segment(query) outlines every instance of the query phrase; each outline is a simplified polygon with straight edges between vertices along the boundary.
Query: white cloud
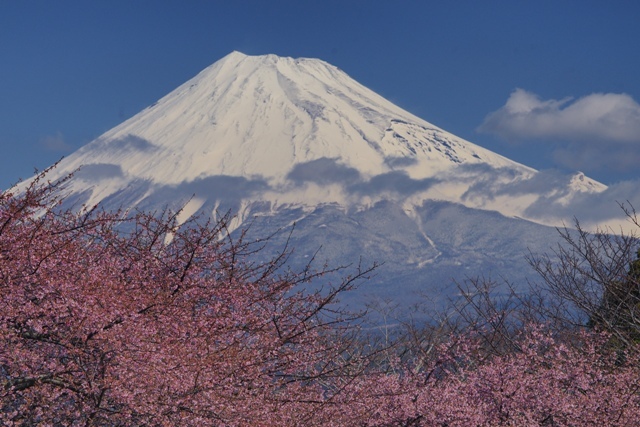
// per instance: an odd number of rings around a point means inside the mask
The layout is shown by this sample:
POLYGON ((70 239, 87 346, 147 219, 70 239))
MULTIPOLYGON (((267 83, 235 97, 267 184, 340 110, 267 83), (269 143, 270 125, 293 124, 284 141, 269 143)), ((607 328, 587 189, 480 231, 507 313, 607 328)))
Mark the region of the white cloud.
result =
POLYGON ((640 209, 640 195, 637 190, 640 186, 640 180, 629 180, 610 185, 605 191, 592 193, 587 192, 577 193, 566 203, 558 203, 558 197, 541 197, 524 212, 531 218, 545 219, 552 218, 563 219, 568 226, 573 225, 571 218, 577 218, 585 229, 594 231, 598 228, 610 232, 616 233, 622 231, 626 233, 633 233, 637 235, 640 229, 627 218, 620 206, 623 205, 628 208, 640 209))
POLYGON ((58 132, 54 135, 49 135, 44 137, 40 139, 40 145, 49 151, 64 152, 70 151, 73 148, 65 141, 61 132, 58 132))
POLYGON ((559 163, 576 169, 591 170, 611 167, 625 169, 637 164, 637 160, 640 156, 640 105, 630 96, 626 94, 600 93, 588 95, 578 99, 568 98, 560 100, 542 100, 537 95, 522 89, 516 89, 511 95, 504 106, 488 115, 478 129, 479 132, 494 134, 509 142, 519 142, 527 140, 552 141, 560 144, 553 157, 559 163))
POLYGON ((541 100, 537 95, 518 88, 511 95, 504 106, 488 115, 478 130, 482 132, 495 134, 507 140, 546 139, 558 139, 570 141, 606 141, 614 143, 640 143, 640 104, 627 94, 593 94, 574 100, 570 98, 559 100, 541 100))
POLYGON ((595 231, 598 227, 611 229, 614 233, 620 231, 640 233, 640 229, 626 218, 620 204, 633 207, 640 213, 640 179, 621 181, 606 187, 573 184, 578 176, 573 173, 567 173, 557 169, 541 170, 527 178, 514 179, 509 169, 496 169, 481 165, 461 166, 461 170, 469 172, 458 174, 471 182, 467 192, 463 194, 462 199, 475 200, 479 197, 485 200, 499 200, 503 195, 517 199, 527 195, 534 195, 533 202, 524 210, 522 217, 548 224, 572 226, 576 217, 585 229, 595 231))

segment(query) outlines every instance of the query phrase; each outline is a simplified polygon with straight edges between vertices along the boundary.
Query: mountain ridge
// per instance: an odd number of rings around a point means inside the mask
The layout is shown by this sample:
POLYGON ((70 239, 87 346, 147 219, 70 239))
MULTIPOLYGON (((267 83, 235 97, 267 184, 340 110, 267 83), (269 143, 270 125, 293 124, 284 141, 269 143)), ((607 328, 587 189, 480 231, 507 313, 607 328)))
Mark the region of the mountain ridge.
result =
MULTIPOLYGON (((71 184, 71 192, 92 190, 85 202, 89 205, 97 204, 137 183, 148 183, 138 199, 150 198, 157 189, 168 186, 178 187, 186 183, 198 184, 211 177, 246 180, 244 190, 253 189, 252 196, 276 206, 327 203, 366 206, 388 197, 416 206, 429 199, 457 202, 469 207, 499 211, 508 216, 518 216, 550 225, 557 224, 526 216, 526 206, 541 196, 535 192, 516 196, 472 194, 474 183, 486 176, 482 169, 492 170, 494 180, 503 186, 532 179, 537 171, 460 138, 396 106, 352 79, 340 69, 318 59, 281 57, 274 55, 249 56, 233 51, 148 107, 63 160, 56 171, 60 176, 80 168, 79 179, 71 184)), ((606 187, 581 175, 562 190, 566 199, 576 192, 602 191, 606 187)), ((195 194, 208 199, 210 194, 195 194)))
POLYGON ((52 180, 74 174, 65 184, 68 206, 136 209, 153 212, 178 211, 179 224, 194 216, 217 219, 231 211, 228 228, 231 234, 250 226, 246 237, 259 239, 270 235, 275 248, 294 247, 294 254, 289 258, 292 268, 304 268, 311 258, 337 265, 359 261, 383 263, 372 280, 355 293, 346 296, 345 304, 357 310, 372 302, 393 301, 405 310, 425 295, 439 304, 457 294, 455 283, 471 277, 496 275, 525 284, 527 277, 526 252, 545 252, 557 241, 556 227, 568 219, 549 215, 548 204, 567 205, 580 195, 602 192, 607 187, 579 173, 569 176, 544 174, 456 136, 408 112, 351 79, 347 74, 322 60, 285 58, 274 55, 248 56, 235 51, 210 66, 150 106, 62 160, 47 178, 52 180), (291 235, 276 232, 296 226, 291 235))

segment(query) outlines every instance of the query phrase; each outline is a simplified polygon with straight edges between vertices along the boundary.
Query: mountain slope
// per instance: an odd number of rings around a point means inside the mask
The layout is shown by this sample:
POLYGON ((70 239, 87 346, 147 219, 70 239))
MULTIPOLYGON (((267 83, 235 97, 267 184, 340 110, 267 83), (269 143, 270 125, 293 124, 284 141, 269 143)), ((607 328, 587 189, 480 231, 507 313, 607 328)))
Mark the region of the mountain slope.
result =
MULTIPOLYGON (((340 70, 320 60, 283 58, 274 55, 248 56, 234 51, 149 107, 71 155, 60 164, 57 173, 63 175, 83 166, 71 190, 86 192, 86 202, 92 205, 128 189, 130 203, 138 203, 169 187, 201 187, 201 183, 215 177, 235 178, 234 193, 268 202, 274 206, 296 204, 314 206, 318 203, 335 202, 344 205, 367 206, 392 194, 410 205, 419 205, 425 200, 433 199, 460 202, 470 207, 496 210, 506 215, 526 217, 526 207, 541 195, 529 193, 506 197, 481 192, 474 194, 473 185, 492 173, 493 187, 531 179, 535 171, 457 137, 401 109, 353 80, 340 70)), ((582 191, 601 191, 605 187, 589 180, 590 186, 565 186, 565 196, 582 191)), ((205 199, 218 198, 214 190, 193 192, 205 199)))
MULTIPOLYGON (((273 55, 250 57, 234 52, 203 71, 153 105, 107 133, 78 153, 77 160, 83 159, 83 153, 92 152, 95 163, 118 162, 130 174, 168 184, 180 183, 213 174, 236 176, 259 175, 279 183, 284 179, 282 166, 306 162, 320 158, 340 158, 344 164, 370 175, 379 174, 389 170, 384 159, 399 157, 474 162, 482 161, 495 166, 515 166, 513 162, 457 138, 399 108, 354 81, 338 69, 320 60, 280 58, 273 55), (154 150, 153 163, 146 154, 154 150), (452 142, 459 146, 458 150, 448 145, 452 142)), ((82 162, 69 162, 79 166, 82 162)))
POLYGON ((296 223, 293 240, 298 256, 291 259, 300 266, 321 246, 320 257, 339 263, 358 260, 385 262, 374 282, 352 298, 362 303, 364 296, 411 301, 417 293, 443 296, 455 294, 451 280, 490 272, 521 278, 527 266, 522 256, 526 250, 547 250, 556 232, 545 225, 557 225, 566 219, 549 216, 539 206, 540 201, 564 204, 581 194, 603 191, 606 187, 580 174, 548 181, 535 171, 449 133, 401 109, 358 83, 337 68, 320 60, 284 58, 273 55, 247 56, 235 51, 209 67, 149 107, 64 159, 52 174, 53 179, 78 170, 66 189, 74 206, 99 204, 108 209, 122 206, 150 210, 183 208, 181 221, 195 214, 214 217, 229 210, 234 213, 232 231, 251 218, 252 234, 265 236, 296 223))

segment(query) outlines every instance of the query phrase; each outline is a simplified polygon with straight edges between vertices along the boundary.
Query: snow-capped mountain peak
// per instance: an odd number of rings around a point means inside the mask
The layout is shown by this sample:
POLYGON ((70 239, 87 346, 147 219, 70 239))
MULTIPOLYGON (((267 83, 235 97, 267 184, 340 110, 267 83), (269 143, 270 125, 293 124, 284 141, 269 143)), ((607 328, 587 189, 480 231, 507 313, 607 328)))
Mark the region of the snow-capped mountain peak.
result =
MULTIPOLYGON (((233 195, 235 205, 249 206, 256 201, 274 207, 284 205, 314 206, 320 203, 336 203, 347 206, 365 206, 390 197, 410 206, 434 199, 462 203, 469 207, 496 210, 506 215, 526 217, 526 209, 540 194, 522 194, 506 197, 499 187, 532 178, 536 171, 455 136, 400 108, 354 80, 338 68, 318 59, 280 57, 275 55, 250 56, 233 51, 150 106, 71 155, 61 163, 56 173, 62 175, 82 167, 69 190, 84 194, 85 202, 92 205, 105 200, 122 202, 121 194, 127 193, 126 203, 168 203, 160 197, 167 188, 183 188, 189 198, 196 194, 197 208, 216 206, 233 195), (490 175, 495 175, 487 192, 476 191, 477 184, 490 175), (227 180, 243 187, 229 195, 227 180)), ((598 184, 581 185, 571 182, 569 198, 575 192, 600 190, 598 184)))
POLYGON ((393 301, 408 307, 416 302, 416 294, 428 293, 433 299, 451 297, 456 291, 450 280, 489 274, 493 271, 516 282, 528 269, 522 253, 550 247, 557 231, 544 225, 561 225, 572 220, 555 215, 586 194, 604 191, 606 187, 578 173, 570 177, 554 172, 539 172, 471 143, 405 111, 354 80, 338 68, 317 59, 295 59, 273 55, 249 56, 233 51, 161 99, 64 159, 52 173, 49 180, 75 173, 67 183, 68 203, 78 208, 100 204, 107 209, 124 207, 160 212, 165 208, 181 209, 178 219, 181 223, 196 214, 216 218, 230 210, 233 216, 227 228, 231 233, 249 219, 251 236, 271 236, 278 243, 294 246, 297 255, 289 260, 302 269, 314 255, 335 265, 363 260, 385 262, 370 286, 350 296, 353 307, 361 308, 366 296, 393 301), (294 235, 281 237, 277 232, 296 223, 294 235))

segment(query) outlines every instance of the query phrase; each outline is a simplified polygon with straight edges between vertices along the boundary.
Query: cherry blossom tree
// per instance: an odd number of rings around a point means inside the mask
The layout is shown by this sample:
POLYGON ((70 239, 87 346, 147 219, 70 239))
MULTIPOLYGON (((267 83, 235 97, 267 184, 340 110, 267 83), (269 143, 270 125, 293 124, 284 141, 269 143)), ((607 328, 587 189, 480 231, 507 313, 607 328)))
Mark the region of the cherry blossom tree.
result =
POLYGON ((396 342, 379 347, 365 343, 357 328, 356 318, 337 309, 336 300, 371 271, 355 267, 351 276, 343 268, 314 270, 309 266, 298 273, 287 269, 288 248, 267 260, 262 255, 269 241, 253 241, 229 233, 226 219, 198 224, 198 218, 179 225, 176 214, 105 212, 95 209, 71 211, 60 208, 66 181, 46 183, 44 174, 19 193, 0 194, 0 424, 10 426, 352 426, 364 427, 418 426, 636 426, 640 417, 640 355, 633 342, 623 348, 611 345, 612 331, 587 330, 565 334, 554 326, 530 320, 508 323, 514 304, 493 305, 487 298, 472 306, 480 318, 460 316, 472 328, 427 326, 396 342))
POLYGON ((584 332, 580 346, 568 345, 550 335, 541 325, 527 327, 515 340, 520 350, 499 356, 483 351, 484 339, 476 335, 463 335, 441 345, 429 361, 422 361, 417 370, 410 364, 395 374, 378 378, 380 399, 374 405, 366 426, 572 426, 635 426, 640 418, 640 378, 638 353, 621 355, 606 348, 607 336, 584 332))
POLYGON ((199 225, 194 222, 178 225, 175 215, 154 216, 142 213, 127 218, 122 212, 108 213, 96 210, 80 213, 59 210, 58 188, 65 184, 35 182, 20 195, 5 193, 0 196, 0 362, 2 379, 0 416, 4 425, 302 425, 320 420, 319 409, 340 391, 334 378, 349 378, 362 373, 362 363, 348 337, 347 320, 331 303, 368 271, 361 271, 321 290, 306 292, 303 285, 333 272, 325 269, 316 273, 309 268, 297 273, 285 270, 286 249, 272 260, 258 262, 251 255, 265 244, 231 239, 224 220, 199 225))

